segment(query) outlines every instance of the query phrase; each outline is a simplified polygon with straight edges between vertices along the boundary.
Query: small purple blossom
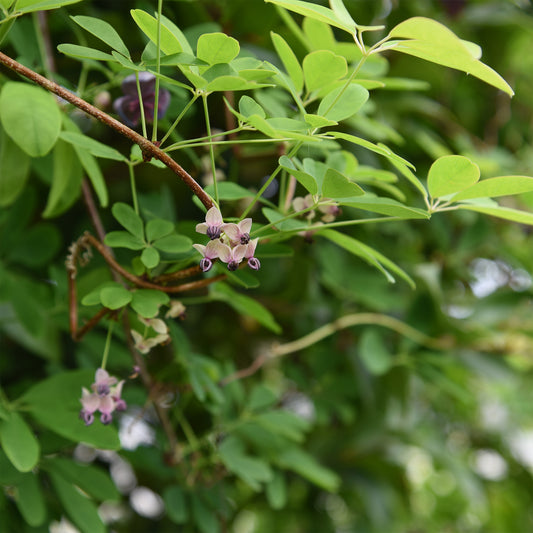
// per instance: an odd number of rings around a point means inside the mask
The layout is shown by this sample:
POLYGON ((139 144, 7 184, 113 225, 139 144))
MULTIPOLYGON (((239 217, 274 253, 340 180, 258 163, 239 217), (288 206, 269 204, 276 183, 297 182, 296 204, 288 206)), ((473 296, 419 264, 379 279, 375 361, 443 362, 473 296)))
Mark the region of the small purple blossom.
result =
POLYGON ((237 224, 233 223, 227 223, 222 225, 222 230, 225 234, 230 240, 233 245, 240 244, 246 245, 250 240, 250 232, 252 224, 252 218, 245 218, 237 224))
POLYGON ((222 229, 223 223, 222 215, 217 207, 213 207, 208 210, 204 223, 197 224, 196 231, 200 233, 205 234, 212 240, 220 238, 222 229))
POLYGON ((95 381, 91 386, 92 392, 83 386, 82 391, 80 418, 88 425, 92 424, 94 420, 94 414, 97 410, 101 413, 100 420, 103 424, 109 424, 112 420, 112 413, 115 411, 124 411, 127 407, 126 403, 121 397, 124 380, 118 381, 116 377, 111 376, 104 370, 100 368, 96 372, 95 377, 95 381))
POLYGON ((255 250, 259 239, 257 238, 252 240, 247 244, 245 253, 244 257, 248 260, 247 261, 248 266, 254 270, 258 270, 261 266, 260 261, 254 257, 255 250))
POLYGON ((194 244, 193 246, 197 251, 201 253, 203 257, 200 263, 200 267, 203 272, 209 271, 212 267, 213 261, 219 257, 220 248, 222 245, 219 240, 210 240, 206 246, 198 244, 194 244))
MULTIPOLYGON (((124 96, 120 97, 114 102, 113 107, 115 111, 126 125, 130 127, 134 127, 139 123, 141 112, 137 88, 136 78, 135 73, 124 78, 121 86, 124 96)), ((139 72, 139 81, 145 118, 148 122, 152 122, 154 118, 155 98, 155 85, 156 77, 152 74, 148 72, 139 72)), ((158 100, 158 119, 163 117, 170 103, 170 94, 168 90, 160 88, 158 100)))
POLYGON ((219 257, 222 261, 228 265, 228 270, 233 271, 237 270, 238 267, 245 255, 247 249, 247 245, 240 244, 232 248, 231 248, 226 244, 219 244, 219 257))

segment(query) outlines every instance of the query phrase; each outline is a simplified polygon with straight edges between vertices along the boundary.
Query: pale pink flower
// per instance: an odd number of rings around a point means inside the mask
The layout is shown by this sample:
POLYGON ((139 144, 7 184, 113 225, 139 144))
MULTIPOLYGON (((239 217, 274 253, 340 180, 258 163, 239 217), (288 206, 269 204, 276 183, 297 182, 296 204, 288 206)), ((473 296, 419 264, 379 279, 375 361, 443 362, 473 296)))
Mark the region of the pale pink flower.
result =
POLYGON ((232 248, 231 248, 226 244, 219 244, 219 254, 218 256, 222 261, 228 265, 228 270, 235 271, 242 260, 245 256, 247 249, 247 245, 240 244, 232 248))
POLYGON ((248 266, 254 270, 258 270, 261 265, 258 259, 254 257, 256 247, 259 239, 257 238, 252 240, 247 244, 245 253, 244 257, 248 260, 247 261, 248 266))
POLYGON ((223 223, 222 215, 217 207, 211 207, 207 212, 204 223, 197 224, 196 231, 200 233, 205 234, 212 240, 219 238, 221 234, 221 227, 223 223))
POLYGON ((212 267, 213 261, 219 257, 220 248, 222 245, 219 240, 210 240, 206 246, 199 244, 194 244, 193 246, 198 252, 202 254, 203 258, 200 262, 200 267, 203 272, 209 271, 212 267))
POLYGON ((245 218, 237 224, 233 223, 229 223, 223 224, 221 229, 229 239, 233 245, 243 244, 247 244, 250 240, 250 232, 252 225, 252 218, 245 218))

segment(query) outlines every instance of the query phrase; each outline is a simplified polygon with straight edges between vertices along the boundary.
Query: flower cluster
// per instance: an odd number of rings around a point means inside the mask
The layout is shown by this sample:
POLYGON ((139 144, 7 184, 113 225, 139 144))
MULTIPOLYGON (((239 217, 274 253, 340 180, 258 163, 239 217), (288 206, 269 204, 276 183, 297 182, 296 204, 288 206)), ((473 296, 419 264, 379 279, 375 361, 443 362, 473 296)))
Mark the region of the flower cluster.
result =
POLYGON ((252 218, 246 218, 238 223, 224 223, 221 214, 217 207, 213 207, 207 212, 205 222, 196 226, 197 232, 207 235, 210 239, 207 245, 194 244, 195 249, 203 255, 199 266, 204 273, 211 269, 214 260, 218 259, 227 264, 229 271, 235 271, 244 258, 249 267, 257 271, 260 267, 260 261, 254 257, 258 239, 251 240, 249 234, 252 224, 252 218))
POLYGON ((158 318, 146 319, 140 316, 138 320, 146 326, 144 335, 133 329, 130 331, 134 342, 135 348, 140 352, 144 354, 148 353, 153 348, 158 345, 167 343, 170 338, 167 325, 163 320, 158 318), (156 334, 155 336, 147 336, 148 329, 152 329, 156 334))
MULTIPOLYGON (((341 210, 333 200, 329 200, 327 204, 318 205, 317 208, 322 214, 321 220, 325 223, 333 222, 341 213, 341 210)), ((313 207, 316 203, 312 195, 310 194, 304 197, 297 197, 293 199, 292 205, 295 212, 299 212, 313 207)), ((316 214, 314 209, 313 209, 306 212, 303 216, 309 221, 310 221, 314 218, 316 214)), ((324 198, 322 201, 328 200, 324 198)))
MULTIPOLYGON (((135 127, 139 122, 141 111, 137 87, 136 76, 133 74, 124 78, 121 87, 124 95, 116 100, 113 105, 115 111, 126 125, 130 127, 135 127)), ((155 76, 148 72, 139 72, 139 83, 142 100, 144 114, 147 121, 152 123, 155 113, 155 76)), ((158 100, 158 119, 163 117, 170 103, 170 94, 168 90, 160 88, 158 100)))
POLYGON ((110 375, 104 369, 100 368, 96 370, 95 381, 91 386, 92 392, 91 392, 83 386, 82 391, 80 418, 88 425, 92 424, 94 420, 94 414, 97 410, 101 413, 100 420, 103 424, 109 424, 112 420, 112 413, 115 411, 124 411, 127 407, 126 403, 121 397, 124 380, 118 381, 116 377, 110 375))

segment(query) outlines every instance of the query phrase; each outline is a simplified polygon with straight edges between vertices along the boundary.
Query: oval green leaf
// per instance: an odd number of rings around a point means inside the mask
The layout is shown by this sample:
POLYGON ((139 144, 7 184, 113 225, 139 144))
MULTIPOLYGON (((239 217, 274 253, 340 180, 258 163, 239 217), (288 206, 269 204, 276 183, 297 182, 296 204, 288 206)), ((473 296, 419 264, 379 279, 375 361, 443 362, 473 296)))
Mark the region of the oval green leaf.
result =
POLYGON ((151 269, 156 267, 160 261, 160 256, 158 251, 154 248, 150 246, 144 249, 141 254, 141 260, 144 265, 147 269, 151 269))
POLYGON ((364 190, 359 186, 351 181, 346 177, 335 169, 329 168, 326 172, 322 186, 322 196, 328 198, 345 198, 364 195, 364 190))
POLYGON ((0 423, 0 442, 5 453, 15 468, 21 472, 28 472, 33 469, 39 460, 40 452, 40 447, 37 440, 29 426, 18 412, 12 412, 8 418, 0 423))
POLYGON ((160 306, 167 304, 170 300, 169 295, 161 291, 148 289, 141 289, 133 292, 133 296, 131 306, 138 314, 145 318, 153 318, 158 314, 160 306))
POLYGON ((6 132, 20 148, 32 157, 40 157, 46 155, 55 144, 60 133, 61 121, 61 113, 57 102, 54 96, 39 87, 20 82, 8 82, 3 86, 0 96, 0 119, 6 132))
POLYGON ((492 198, 496 197, 527 193, 533 191, 533 178, 528 176, 501 176, 483 180, 478 182, 474 185, 455 195, 451 199, 451 201, 457 201, 488 197, 492 198))
POLYGON ((112 211, 113 215, 120 224, 133 235, 139 239, 144 240, 144 231, 142 219, 140 217, 130 205, 121 202, 113 204, 112 211))
POLYGON ((327 50, 317 50, 307 55, 303 61, 303 73, 307 90, 309 92, 322 88, 333 82, 338 80, 345 76, 347 72, 347 63, 345 58, 327 50))
POLYGON ((317 113, 327 119, 339 122, 352 116, 358 112, 361 107, 365 104, 369 97, 368 90, 358 84, 352 84, 347 87, 338 87, 329 92, 322 100, 319 105, 317 113))
POLYGON ((103 306, 113 310, 118 309, 126 305, 131 302, 132 298, 132 293, 125 288, 117 284, 113 286, 104 287, 100 292, 100 300, 103 306))
POLYGON ((480 172, 479 167, 467 158, 463 156, 452 155, 448 155, 439 158, 431 165, 428 175, 428 188, 430 195, 434 198, 438 198, 462 191, 473 185, 479 180, 480 172))
POLYGON ((197 54, 198 58, 211 65, 222 63, 228 63, 239 55, 240 47, 238 41, 221 32, 203 34, 199 37, 197 47, 197 54))

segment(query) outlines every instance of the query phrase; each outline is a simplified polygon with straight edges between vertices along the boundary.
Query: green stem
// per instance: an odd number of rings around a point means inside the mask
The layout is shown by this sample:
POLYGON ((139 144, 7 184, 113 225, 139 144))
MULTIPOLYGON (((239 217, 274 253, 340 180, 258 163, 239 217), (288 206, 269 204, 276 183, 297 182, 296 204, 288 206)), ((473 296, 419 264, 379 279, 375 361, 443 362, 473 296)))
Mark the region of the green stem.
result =
POLYGON ((132 196, 132 201, 134 210, 137 215, 139 214, 139 210, 137 197, 136 184, 134 170, 134 165, 130 163, 128 163, 129 174, 130 178, 130 184, 132 196))
MULTIPOLYGON (((290 138, 285 138, 275 139, 270 138, 266 139, 255 139, 233 140, 225 140, 209 142, 200 141, 199 139, 195 139, 192 141, 182 141, 174 144, 172 150, 170 147, 164 150, 166 152, 174 151, 179 149, 210 145, 216 146, 221 145, 228 145, 230 146, 244 144, 268 144, 274 142, 281 142, 290 141, 290 138)), ((224 132, 213 136, 213 138, 224 135, 224 132)))
POLYGON ((147 138, 147 133, 146 122, 145 118, 143 100, 142 95, 139 78, 139 74, 137 70, 135 73, 138 96, 140 109, 142 129, 144 138, 147 138))
MULTIPOLYGON (((160 54, 161 50, 160 46, 161 36, 161 25, 162 3, 163 0, 158 0, 157 25, 157 32, 156 45, 157 49, 156 64, 156 71, 158 75, 160 74, 160 54)), ((152 142, 156 142, 157 138, 158 113, 159 87, 159 76, 156 75, 155 86, 154 109, 153 127, 152 134, 152 142)))
MULTIPOLYGON (((159 146, 161 147, 163 144, 172 133, 179 123, 184 116, 199 96, 196 93, 191 100, 187 104, 164 136, 161 141, 159 146)), ((176 145, 172 145, 164 151, 168 152, 176 145)), ((181 143, 175 143, 179 145, 181 143)))
POLYGON ((176 416, 178 421, 182 428, 184 434, 189 444, 189 449, 195 450, 200 447, 200 443, 193 430, 187 419, 183 415, 183 413, 179 410, 176 416))
POLYGON ((112 331, 114 326, 114 322, 112 319, 109 324, 103 356, 101 366, 101 367, 104 371, 107 363, 110 348, 112 335, 112 331))
MULTIPOLYGON (((244 219, 262 195, 276 176, 283 168, 279 165, 278 166, 266 181, 259 191, 258 191, 253 199, 241 215, 240 220, 244 219)), ((289 158, 294 156, 298 151, 304 142, 302 140, 295 145, 287 155, 289 158)))
MULTIPOLYGON (((214 145, 212 141, 209 144, 209 149, 211 164, 211 168, 214 188, 215 202, 218 206, 219 200, 218 195, 218 191, 216 175, 216 171, 214 149, 214 145)), ((212 138, 209 113, 207 102, 207 94, 203 93, 202 98, 205 119, 206 127, 209 138, 212 138)))

